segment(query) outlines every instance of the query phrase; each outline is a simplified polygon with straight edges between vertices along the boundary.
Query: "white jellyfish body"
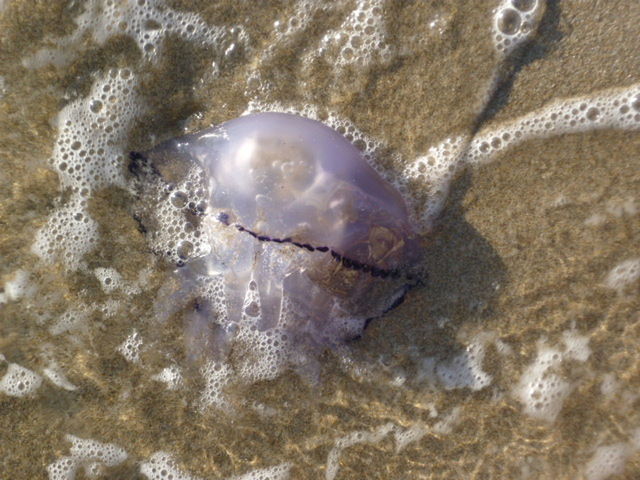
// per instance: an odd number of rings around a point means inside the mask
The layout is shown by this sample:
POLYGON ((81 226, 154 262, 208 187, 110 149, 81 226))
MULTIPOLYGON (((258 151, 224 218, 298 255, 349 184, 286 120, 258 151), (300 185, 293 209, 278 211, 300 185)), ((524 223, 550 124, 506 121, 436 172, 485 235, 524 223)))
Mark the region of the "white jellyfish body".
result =
POLYGON ((209 253, 199 258, 188 258, 180 271, 183 286, 198 297, 191 337, 205 339, 203 348, 220 351, 248 332, 270 332, 290 345, 321 346, 332 345, 359 336, 369 319, 380 316, 395 304, 417 280, 412 270, 420 256, 420 246, 401 196, 368 165, 358 150, 341 135, 319 122, 291 114, 263 113, 238 118, 196 133, 168 141, 139 156, 166 182, 167 172, 180 163, 201 169, 207 204, 198 206, 201 219, 197 227, 210 246, 209 253))

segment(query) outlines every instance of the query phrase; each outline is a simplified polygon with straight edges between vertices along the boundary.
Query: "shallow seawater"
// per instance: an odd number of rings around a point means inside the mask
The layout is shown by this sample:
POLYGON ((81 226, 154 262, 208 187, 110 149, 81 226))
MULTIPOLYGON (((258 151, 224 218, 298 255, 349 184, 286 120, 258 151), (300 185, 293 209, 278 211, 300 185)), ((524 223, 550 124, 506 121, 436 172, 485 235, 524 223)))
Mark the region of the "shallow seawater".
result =
MULTIPOLYGON (((640 477, 640 72, 640 3, 633 1, 514 1, 525 11, 533 11, 527 40, 514 51, 495 49, 493 26, 499 0, 435 2, 366 1, 306 2, 57 1, 44 5, 17 0, 0 2, 0 416, 0 478, 118 478, 167 478, 172 468, 175 478, 356 479, 474 478, 541 479, 631 479, 640 477), (401 187, 414 208, 416 228, 426 231, 425 264, 429 281, 409 293, 400 307, 371 323, 362 337, 340 349, 314 353, 305 368, 285 368, 272 380, 253 382, 207 371, 207 358, 188 350, 186 324, 194 305, 185 300, 165 316, 157 305, 176 280, 171 255, 160 254, 180 232, 169 209, 158 238, 142 232, 134 214, 137 199, 127 169, 127 152, 147 150, 160 142, 253 111, 292 111, 317 118, 345 132, 387 178, 401 187), (457 168, 449 189, 448 177, 431 171, 465 162, 436 149, 447 139, 468 149, 468 168, 457 168), (525 120, 558 100, 560 105, 541 122, 525 120), (583 123, 561 127, 564 114, 583 123), (504 134, 522 133, 512 145, 504 134)), ((504 30, 521 28, 526 12, 514 19, 508 12, 496 21, 504 30)))

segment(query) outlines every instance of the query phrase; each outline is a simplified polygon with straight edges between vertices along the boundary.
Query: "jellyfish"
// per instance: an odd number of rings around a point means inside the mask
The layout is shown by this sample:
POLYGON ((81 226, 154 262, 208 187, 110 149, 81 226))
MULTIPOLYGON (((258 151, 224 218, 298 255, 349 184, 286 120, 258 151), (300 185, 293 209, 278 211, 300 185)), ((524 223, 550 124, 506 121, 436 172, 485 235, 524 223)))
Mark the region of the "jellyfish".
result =
MULTIPOLYGON (((292 353, 339 345, 359 337, 370 320, 380 316, 401 302, 407 292, 420 282, 421 239, 415 231, 402 195, 370 166, 359 150, 342 135, 320 122, 292 114, 267 112, 243 116, 192 134, 169 140, 143 153, 132 153, 130 168, 145 190, 156 184, 156 202, 177 200, 197 237, 207 247, 198 254, 191 243, 176 241, 175 253, 180 297, 190 291, 196 299, 188 320, 192 349, 218 357, 235 353, 248 377, 269 378, 292 353)), ((158 309, 167 312, 176 301, 175 294, 162 293, 158 309)), ((154 210, 147 205, 147 219, 154 210)))

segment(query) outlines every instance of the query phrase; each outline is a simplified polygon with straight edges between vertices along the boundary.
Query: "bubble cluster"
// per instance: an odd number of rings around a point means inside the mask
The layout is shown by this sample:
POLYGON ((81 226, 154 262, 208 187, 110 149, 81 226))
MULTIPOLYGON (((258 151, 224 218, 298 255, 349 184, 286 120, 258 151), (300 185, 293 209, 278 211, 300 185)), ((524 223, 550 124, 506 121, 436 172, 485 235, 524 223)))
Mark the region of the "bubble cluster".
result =
POLYGON ((205 381, 205 386, 201 394, 201 398, 200 403, 204 410, 211 407, 221 410, 231 410, 231 405, 225 394, 224 389, 227 385, 233 381, 234 377, 234 373, 233 369, 228 363, 214 360, 210 360, 203 368, 201 373, 205 381))
POLYGON ((563 342, 565 347, 563 351, 549 346, 542 342, 538 343, 538 351, 535 360, 526 368, 514 390, 514 395, 524 406, 524 413, 530 416, 548 422, 553 422, 561 411, 564 402, 575 386, 564 379, 560 374, 559 368, 566 359, 572 359, 583 363, 589 358, 591 351, 588 345, 588 338, 571 330, 564 333, 563 342))
POLYGON ((59 368, 54 362, 43 370, 43 374, 56 386, 65 390, 70 391, 74 391, 79 388, 74 384, 69 381, 66 376, 59 368))
POLYGON ((127 35, 135 41, 145 60, 154 62, 159 59, 162 42, 168 36, 175 35, 186 40, 214 47, 221 59, 235 55, 237 50, 247 45, 247 35, 240 26, 222 27, 208 25, 197 13, 183 12, 169 8, 161 0, 92 0, 85 3, 83 12, 75 18, 77 26, 73 33, 66 37, 51 40, 58 48, 40 50, 34 55, 25 59, 22 63, 28 68, 38 68, 50 64, 61 67, 71 62, 81 48, 85 38, 88 34, 96 44, 103 45, 111 38, 117 35, 127 35))
MULTIPOLYGON (((141 464, 140 471, 148 480, 200 480, 200 478, 187 473, 178 466, 176 461, 170 453, 160 451, 155 453, 146 461, 141 464)), ((289 477, 290 464, 285 463, 274 466, 255 470, 241 475, 230 477, 226 480, 287 480, 289 477)))
POLYGON ((325 480, 334 480, 340 469, 340 459, 345 449, 360 444, 376 444, 385 439, 388 435, 392 435, 395 445, 395 452, 398 453, 410 444, 419 440, 429 433, 433 433, 437 435, 445 435, 450 433, 454 425, 458 422, 461 407, 456 407, 439 421, 430 427, 421 422, 417 422, 405 428, 390 422, 384 424, 372 431, 360 430, 351 432, 336 439, 332 448, 327 456, 325 471, 325 480))
POLYGON ((469 146, 466 160, 471 164, 487 163, 499 152, 530 139, 610 128, 623 129, 640 129, 640 85, 636 84, 629 87, 598 92, 588 96, 556 100, 547 106, 532 112, 510 123, 482 131, 474 138, 469 146))
POLYGON ((132 363, 140 363, 140 352, 144 342, 140 334, 134 329, 132 332, 118 348, 118 350, 123 356, 126 360, 132 363))
POLYGON ((585 466, 584 473, 587 480, 604 480, 613 475, 623 474, 627 460, 638 448, 633 448, 629 443, 617 443, 615 444, 599 446, 596 450, 592 457, 585 466))
POLYGON ((474 390, 479 390, 488 386, 492 380, 492 376, 482 370, 482 364, 486 351, 485 341, 482 339, 478 339, 467 346, 464 352, 450 360, 437 364, 436 369, 436 374, 445 389, 467 388, 474 390))
POLYGON ((510 122, 482 130, 474 136, 462 135, 446 139, 439 144, 430 148, 427 154, 408 162, 402 175, 407 183, 417 182, 420 186, 420 190, 429 193, 425 199, 414 194, 404 195, 413 211, 415 219, 425 231, 431 230, 434 221, 440 213, 447 197, 451 182, 461 170, 467 166, 476 166, 488 163, 495 159, 498 154, 521 143, 532 139, 611 128, 632 130, 640 128, 640 85, 636 84, 627 87, 602 91, 586 96, 556 100, 549 105, 510 122))
POLYGON ((544 10, 544 2, 541 0, 503 0, 497 8, 494 15, 493 24, 493 30, 494 44, 497 51, 501 56, 505 56, 530 39, 535 32, 544 10))
POLYGON ((50 162, 60 179, 60 188, 71 192, 70 198, 50 216, 45 225, 37 232, 31 251, 46 261, 52 262, 59 258, 67 268, 72 270, 80 268, 84 256, 96 247, 98 240, 98 225, 91 217, 87 208, 89 198, 92 192, 110 185, 125 186, 124 177, 122 146, 133 121, 142 111, 136 95, 137 79, 129 69, 111 70, 94 84, 88 96, 64 106, 57 119, 59 131, 50 162))
POLYGON ((624 261, 616 265, 607 275, 604 282, 607 287, 616 290, 622 294, 626 289, 640 278, 640 258, 633 258, 624 261))
POLYGON ((83 306, 79 307, 69 307, 63 314, 59 316, 49 328, 49 333, 55 336, 68 332, 76 332, 86 328, 86 320, 90 313, 90 309, 83 306))
POLYGON ((525 371, 516 390, 518 398, 525 406, 525 413, 533 417, 553 422, 559 413, 566 398, 572 390, 572 386, 556 373, 553 373, 562 361, 562 353, 558 350, 544 347, 539 350, 536 360, 525 371))
MULTIPOLYGON (((31 370, 14 363, 9 363, 7 370, 0 380, 0 392, 13 397, 24 397, 33 394, 42 385, 42 377, 31 370)), ((0 354, 0 363, 5 362, 4 356, 0 354)))
MULTIPOLYGON (((61 188, 70 192, 37 236, 33 251, 46 260, 60 259, 70 270, 83 267, 83 257, 98 244, 98 225, 88 214, 87 203, 93 192, 110 185, 126 186, 123 173, 126 162, 123 148, 132 123, 142 113, 136 77, 127 69, 111 71, 96 82, 87 98, 68 104, 57 120, 60 132, 50 164, 60 176, 61 188)), ((449 185, 462 166, 487 163, 503 151, 527 139, 606 128, 636 129, 640 123, 640 89, 636 86, 558 102, 505 125, 481 131, 475 138, 465 135, 448 138, 411 163, 398 158, 394 165, 407 164, 406 170, 396 175, 378 162, 382 143, 365 135, 352 122, 333 114, 322 115, 323 121, 358 146, 375 169, 398 188, 412 204, 418 220, 427 230, 440 212, 448 194, 449 185), (427 192, 426 200, 415 191, 427 192)), ((159 61, 163 41, 169 34, 214 47, 216 60, 231 58, 248 45, 242 28, 208 26, 198 15, 165 8, 160 1, 125 1, 87 2, 77 20, 78 28, 72 35, 52 42, 57 48, 43 50, 25 60, 25 65, 35 67, 50 63, 62 66, 72 60, 83 38, 101 45, 116 35, 128 35, 138 45, 144 62, 159 61)), ((265 311, 254 284, 249 282, 240 303, 229 308, 221 277, 212 276, 198 280, 198 296, 206 302, 211 321, 232 332, 236 341, 230 363, 219 359, 207 361, 200 372, 204 381, 199 403, 205 408, 232 409, 224 389, 238 378, 251 382, 275 378, 286 362, 304 364, 304 360, 292 359, 285 328, 288 321, 286 298, 277 324, 267 329, 258 328, 265 311), (230 308, 242 313, 238 322, 227 324, 230 308)), ((305 51, 304 62, 317 57, 328 61, 334 69, 389 61, 393 48, 386 37, 383 0, 358 0, 323 38, 305 51)), ((160 228, 148 234, 153 250, 168 256, 176 264, 208 253, 210 247, 196 228, 206 206, 201 177, 194 173, 158 193, 160 228)), ((591 355, 586 337, 565 331, 563 350, 541 345, 533 363, 526 368, 514 395, 525 404, 525 414, 552 421, 575 386, 562 378, 560 368, 568 357, 584 363, 591 355)), ((493 17, 494 39, 499 56, 505 57, 533 36, 545 5, 539 0, 503 0, 493 17)), ((327 460, 326 478, 335 478, 344 449, 359 443, 378 442, 391 432, 398 451, 429 433, 449 433, 459 415, 455 412, 431 428, 420 422, 406 428, 386 424, 371 432, 354 432, 338 439, 327 460)), ((465 388, 477 391, 489 385, 493 377, 482 369, 487 343, 475 338, 459 356, 432 364, 433 377, 444 389, 465 388)), ((105 468, 126 460, 126 452, 116 446, 70 436, 72 454, 49 466, 50 478, 73 478, 78 469, 84 467, 87 476, 96 476, 105 468)), ((619 472, 631 450, 630 443, 599 446, 584 473, 591 480, 619 472)), ((9 395, 26 396, 38 389, 43 379, 38 373, 11 363, 0 381, 0 389, 9 395)), ((89 327, 88 317, 97 309, 110 316, 117 308, 105 305, 68 308, 48 329, 53 336, 89 327)), ((317 13, 334 8, 315 1, 298 1, 295 14, 276 28, 278 38, 305 32, 317 13)), ((159 451, 141 465, 141 474, 151 479, 196 479, 180 469, 171 455, 159 451)), ((140 291, 137 285, 129 285, 115 268, 100 267, 90 270, 107 296, 122 292, 132 294, 140 291)), ((626 291, 640 275, 637 258, 618 264, 603 281, 608 288, 626 291)), ((29 273, 20 270, 6 282, 0 302, 15 301, 34 294, 29 273)), ((164 383, 169 391, 184 388, 184 365, 171 363, 149 378, 164 383)), ((142 337, 134 330, 119 347, 120 353, 131 363, 141 363, 142 337)), ((281 465, 232 478, 269 480, 288 478, 289 465, 281 465)), ((51 361, 41 373, 59 388, 71 391, 77 389, 51 361)), ((197 321, 184 333, 188 342, 204 341, 197 321)), ((313 105, 287 109, 314 119, 320 116, 313 105)), ((254 111, 278 111, 279 107, 255 102, 254 111)), ((406 374, 402 372, 395 377, 398 387, 406 382, 406 374)), ((168 308, 157 316, 166 320, 172 309, 168 308)), ((345 10, 345 1, 335 8, 345 10)), ((351 328, 345 318, 344 330, 351 328)))
MULTIPOLYGON (((191 168, 185 176, 178 181, 169 183, 160 182, 152 186, 144 192, 142 204, 152 202, 156 207, 152 215, 157 221, 157 227, 147 232, 146 237, 152 249, 163 256, 176 265, 182 265, 187 259, 200 257, 210 252, 210 246, 200 227, 200 218, 206 210, 208 201, 205 179, 202 170, 197 168, 191 168)), ((140 216, 144 225, 146 219, 145 214, 141 212, 140 216)))
POLYGON ((311 54, 311 58, 315 56, 321 56, 331 62, 333 66, 339 68, 349 65, 368 66, 376 61, 380 63, 388 62, 392 57, 392 51, 390 46, 386 41, 386 28, 383 14, 384 0, 359 0, 354 8, 346 17, 338 29, 329 31, 323 36, 317 49, 311 54), (332 54, 335 50, 338 54, 332 54))
POLYGON ((417 158, 413 161, 408 163, 404 171, 404 177, 407 182, 417 182, 425 192, 424 198, 411 198, 411 195, 404 195, 409 198, 408 204, 413 212, 413 217, 424 232, 430 230, 435 220, 439 215, 447 199, 451 182, 464 164, 464 156, 469 138, 462 136, 447 139, 434 146, 430 147, 426 155, 417 158))
POLYGON ((151 376, 151 379, 165 383, 168 390, 175 390, 179 389, 183 386, 184 382, 183 377, 182 370, 179 366, 174 364, 164 368, 157 374, 151 376))
POLYGON ((66 435, 65 440, 71 443, 70 456, 64 456, 47 466, 49 480, 74 480, 79 469, 83 468, 87 477, 94 478, 101 476, 104 472, 105 468, 117 466, 123 462, 128 458, 126 451, 117 445, 104 443, 91 439, 84 439, 71 435, 66 435))
POLYGON ((335 445, 328 454, 325 476, 325 480, 333 480, 337 475, 339 468, 339 461, 342 451, 347 448, 362 443, 376 443, 382 440, 388 434, 393 431, 395 426, 391 423, 387 423, 372 432, 364 431, 357 431, 340 438, 335 441, 335 445))
POLYGON ((410 426, 403 430, 398 427, 394 433, 394 438, 396 445, 396 453, 400 452, 410 444, 418 441, 424 437, 429 431, 429 430, 423 423, 419 422, 411 426, 410 426))
POLYGON ((11 274, 4 283, 3 290, 0 294, 0 304, 12 301, 17 301, 24 297, 31 297, 37 292, 37 284, 31 280, 29 272, 19 269, 11 274))

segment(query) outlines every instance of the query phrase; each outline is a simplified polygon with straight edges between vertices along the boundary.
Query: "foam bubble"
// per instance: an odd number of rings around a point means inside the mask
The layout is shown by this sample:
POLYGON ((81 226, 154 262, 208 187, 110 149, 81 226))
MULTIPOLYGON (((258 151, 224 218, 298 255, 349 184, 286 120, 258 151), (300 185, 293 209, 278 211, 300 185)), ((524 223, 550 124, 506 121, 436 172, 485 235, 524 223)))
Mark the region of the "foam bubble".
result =
POLYGON ((527 415, 550 422, 553 422, 559 413, 566 398, 572 390, 571 385, 553 372, 561 362, 562 356, 560 351, 541 345, 535 360, 524 372, 515 391, 517 397, 525 406, 524 411, 527 415))
POLYGON ((384 63, 388 62, 392 56, 391 46, 386 42, 386 27, 383 12, 384 0, 359 0, 354 8, 346 17, 338 29, 328 31, 322 38, 316 50, 311 53, 305 61, 309 62, 315 57, 323 57, 335 68, 341 68, 350 65, 368 66, 375 62, 384 63))
MULTIPOLYGON (((48 360, 48 366, 43 369, 42 373, 56 386, 65 390, 70 391, 74 391, 78 389, 78 387, 69 381, 64 373, 60 368, 55 360, 49 353, 43 355, 44 360, 48 360)), ((50 347, 48 344, 46 347, 50 347)))
POLYGON ((468 388, 475 391, 482 389, 488 386, 492 380, 492 376, 482 370, 482 364, 486 351, 486 345, 489 339, 483 336, 479 336, 466 347, 464 352, 450 360, 444 361, 437 364, 435 371, 440 381, 446 389, 468 388))
POLYGON ((71 307, 64 312, 61 316, 57 318, 54 324, 49 327, 49 332, 53 335, 59 335, 68 332, 73 332, 83 330, 86 326, 86 319, 89 317, 90 309, 82 306, 80 307, 71 307))
POLYGON ((556 100, 547 106, 504 124, 482 130, 472 138, 468 135, 453 136, 430 148, 427 154, 408 162, 403 174, 406 184, 417 183, 421 188, 400 188, 414 214, 414 218, 424 232, 429 232, 444 206, 451 182, 465 166, 476 166, 492 162, 499 153, 527 140, 610 128, 630 130, 640 128, 640 83, 628 87, 605 90, 586 96, 556 100), (426 192, 427 196, 421 196, 418 192, 426 192))
POLYGON ((586 465, 584 471, 585 476, 587 480, 604 480, 613 475, 622 474, 627 460, 634 450, 626 443, 616 443, 618 444, 606 445, 598 447, 592 457, 586 465))
MULTIPOLYGON (((162 451, 158 451, 151 456, 147 461, 142 463, 140 467, 140 472, 149 480, 200 480, 200 478, 192 475, 179 468, 173 455, 162 451)), ((287 480, 289 477, 289 472, 291 465, 287 463, 284 463, 270 467, 253 470, 241 475, 229 477, 228 480, 287 480)))
POLYGON ((117 349, 118 352, 123 355, 126 360, 132 363, 140 363, 140 351, 143 344, 143 340, 140 334, 134 329, 130 334, 125 340, 117 349))
POLYGON ((494 45, 499 55, 504 56, 508 55, 521 45, 528 41, 536 31, 544 9, 544 2, 540 0, 503 0, 495 11, 493 22, 493 35, 494 45))
POLYGON ((624 292, 628 287, 637 281, 640 277, 640 258, 632 258, 619 263, 609 272, 604 281, 604 283, 608 288, 616 290, 620 293, 624 292))
POLYGON ((524 141, 536 138, 546 138, 550 136, 611 128, 624 129, 640 129, 640 83, 626 88, 620 88, 596 92, 592 95, 556 100, 549 105, 503 125, 481 131, 472 141, 469 146, 466 161, 472 164, 489 163, 497 153, 524 141))
POLYGON ((213 407, 222 410, 230 410, 231 406, 224 392, 224 388, 230 383, 234 376, 233 368, 229 364, 225 362, 211 360, 206 363, 201 372, 205 382, 205 386, 201 395, 200 402, 203 408, 213 407))
POLYGON ((88 212, 88 199, 92 191, 111 185, 125 187, 123 163, 124 155, 122 147, 132 123, 141 112, 135 91, 138 81, 129 69, 111 70, 94 83, 88 96, 71 103, 64 107, 57 117, 59 131, 50 162, 59 177, 61 189, 70 189, 70 198, 50 216, 45 225, 37 232, 31 251, 48 263, 60 259, 67 268, 73 270, 82 267, 82 258, 96 247, 98 240, 98 225, 88 212))
MULTIPOLYGON (((10 396, 19 397, 26 397, 36 392, 42 383, 42 377, 31 370, 14 363, 9 363, 8 368, 4 375, 0 380, 0 392, 10 396)), ((1 361, 5 361, 3 356, 1 361)))
POLYGON ((122 287, 123 283, 122 277, 115 269, 111 268, 95 268, 94 273, 96 277, 99 281, 101 285, 102 289, 105 293, 110 293, 122 287))
POLYGON ((185 472, 179 468, 173 456, 167 452, 159 451, 153 454, 149 459, 141 464, 140 469, 140 473, 145 476, 148 480, 198 480, 198 477, 195 477, 185 472))
POLYGON ((547 346, 545 342, 539 341, 537 355, 534 361, 526 368, 514 390, 514 395, 524 406, 524 413, 532 417, 549 422, 553 422, 561 410, 564 402, 575 386, 560 376, 559 368, 566 358, 582 362, 589 358, 591 351, 588 345, 588 338, 572 330, 563 333, 564 351, 547 346))
POLYGON ((162 369, 158 374, 152 375, 150 379, 162 382, 166 384, 168 390, 176 390, 180 388, 183 384, 183 379, 182 370, 179 366, 175 365, 171 365, 162 369))
POLYGON ((587 361, 591 354, 591 349, 589 346, 589 337, 585 335, 581 335, 575 330, 568 330, 563 332, 562 340, 565 346, 564 356, 575 360, 581 362, 587 361))
POLYGON ((40 68, 51 63, 61 68, 70 63, 82 48, 85 39, 88 34, 97 45, 103 45, 111 38, 118 35, 127 35, 135 41, 146 61, 157 61, 160 57, 159 53, 163 40, 169 36, 175 35, 189 41, 197 42, 216 48, 217 57, 231 57, 240 47, 247 44, 247 35, 240 26, 221 27, 208 25, 199 14, 175 10, 167 7, 160 0, 128 0, 124 1, 108 0, 91 0, 85 3, 83 12, 75 18, 76 30, 68 36, 49 40, 58 48, 38 50, 35 55, 23 59, 23 66, 30 68, 40 68))
POLYGON ((394 438, 396 446, 396 453, 398 453, 411 443, 419 441, 422 438, 429 432, 428 428, 422 423, 419 422, 403 430, 398 427, 394 432, 394 438))
POLYGON ((71 443, 70 455, 61 458, 47 466, 49 480, 75 480, 77 471, 82 467, 85 471, 85 474, 90 478, 94 478, 103 474, 105 467, 113 467, 118 465, 125 461, 128 457, 126 451, 117 445, 104 443, 91 439, 84 439, 71 435, 66 435, 64 439, 71 443))
POLYGON ((30 280, 30 274, 26 271, 21 269, 14 272, 10 275, 8 280, 5 281, 3 294, 4 300, 0 302, 1 303, 6 303, 6 301, 16 301, 24 297, 32 297, 37 290, 37 285, 30 280))
POLYGON ((351 433, 336 440, 334 446, 328 454, 325 475, 325 480, 333 480, 337 475, 339 468, 339 459, 341 454, 344 449, 357 444, 364 443, 376 443, 382 440, 388 434, 394 430, 394 425, 388 422, 372 432, 366 431, 356 431, 351 433))

